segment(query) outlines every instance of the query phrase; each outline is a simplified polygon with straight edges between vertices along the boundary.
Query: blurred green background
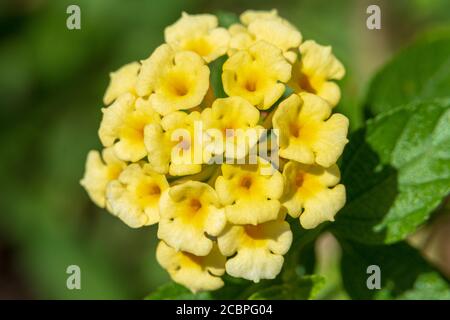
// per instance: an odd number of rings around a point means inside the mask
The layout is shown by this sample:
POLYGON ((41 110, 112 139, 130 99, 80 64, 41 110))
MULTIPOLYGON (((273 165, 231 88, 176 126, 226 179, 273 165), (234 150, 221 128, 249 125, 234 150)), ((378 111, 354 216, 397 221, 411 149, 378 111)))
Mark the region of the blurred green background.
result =
MULTIPOLYGON (((2 179, 0 197, 0 299, 23 298, 77 299, 84 298, 141 298, 168 279, 167 274, 157 265, 154 256, 156 242, 155 227, 133 230, 93 204, 78 183, 83 174, 86 153, 91 149, 100 149, 97 131, 101 117, 102 97, 108 82, 108 73, 128 62, 145 58, 163 41, 163 28, 172 23, 185 11, 192 13, 230 11, 238 14, 247 9, 278 9, 280 14, 299 27, 305 39, 314 39, 322 44, 330 44, 347 69, 347 76, 341 83, 343 97, 338 110, 350 117, 352 130, 362 125, 361 101, 371 75, 399 49, 410 42, 422 32, 450 23, 450 2, 446 0, 340 0, 251 1, 241 0, 140 1, 96 0, 73 1, 19 0, 1 0, 0 5, 0 119, 1 123, 0 174, 2 179), (382 30, 366 29, 366 9, 370 3, 381 6, 382 30), (66 7, 75 3, 81 7, 81 30, 67 30, 66 25, 66 7), (66 267, 73 264, 81 267, 81 290, 68 290, 66 286, 66 267)), ((318 244, 319 272, 327 274, 332 281, 339 283, 337 269, 338 249, 334 241, 325 237, 318 244)), ((450 265, 449 254, 442 259, 444 269, 450 265)), ((345 298, 339 291, 334 297, 345 298)))

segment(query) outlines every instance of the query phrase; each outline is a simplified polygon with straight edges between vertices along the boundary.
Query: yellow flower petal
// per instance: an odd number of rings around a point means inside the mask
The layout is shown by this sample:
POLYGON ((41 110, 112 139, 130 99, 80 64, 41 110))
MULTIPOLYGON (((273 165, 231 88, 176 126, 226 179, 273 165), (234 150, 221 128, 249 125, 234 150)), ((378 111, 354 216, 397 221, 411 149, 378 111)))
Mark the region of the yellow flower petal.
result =
POLYGON ((308 93, 302 93, 299 95, 293 94, 281 103, 275 113, 272 120, 274 128, 278 130, 280 150, 279 153, 281 157, 297 161, 306 164, 312 164, 316 163, 324 167, 328 167, 335 163, 342 153, 344 147, 347 142, 348 120, 346 117, 340 114, 333 114, 330 118, 331 112, 331 108, 327 102, 318 96, 308 93))
POLYGON ((258 282, 262 279, 274 279, 279 273, 282 267, 284 260, 283 255, 289 250, 292 240, 292 233, 288 223, 282 220, 274 220, 254 226, 252 225, 229 225, 218 238, 218 243, 220 251, 227 256, 234 256, 227 260, 225 267, 228 274, 234 277, 239 277, 256 282, 258 282))
POLYGON ((120 175, 117 180, 110 182, 107 187, 107 202, 113 214, 118 217, 131 227, 136 228, 157 223, 159 220, 159 202, 161 195, 169 186, 165 176, 155 173, 148 164, 141 165, 136 163, 128 166, 120 175))
POLYGON ((223 282, 221 278, 225 271, 225 263, 226 259, 219 251, 216 244, 207 256, 198 256, 185 252, 175 250, 162 241, 159 242, 156 253, 157 260, 162 267, 166 269, 174 281, 188 288, 195 293, 199 291, 208 291, 215 290, 223 286, 223 282))
POLYGON ((300 222, 303 228, 308 229, 314 228, 323 222, 328 221, 334 221, 334 217, 339 210, 344 206, 346 198, 345 188, 342 184, 338 184, 340 179, 340 173, 337 165, 333 165, 328 168, 324 168, 316 165, 307 165, 292 161, 290 161, 284 166, 283 173, 285 180, 285 193, 282 199, 283 206, 287 208, 289 214, 293 217, 300 217, 300 222))
POLYGON ((254 36, 256 40, 263 40, 269 43, 274 45, 279 48, 284 52, 288 51, 290 49, 296 48, 300 45, 302 38, 301 33, 293 26, 285 20, 280 18, 281 19, 258 19, 252 22, 248 25, 248 29, 250 33, 254 36))
POLYGON ((114 72, 110 73, 110 82, 103 99, 104 104, 108 105, 121 95, 127 93, 135 94, 135 87, 137 79, 137 75, 141 65, 137 62, 133 62, 126 65, 114 72))
POLYGON ((210 148, 212 155, 220 155, 226 152, 226 157, 239 159, 247 155, 249 150, 256 144, 263 131, 263 127, 258 125, 259 117, 259 111, 245 99, 235 96, 215 100, 211 108, 204 109, 201 115, 204 123, 205 134, 209 134, 211 146, 205 146, 205 148, 210 148), (221 137, 220 141, 217 141, 216 136, 221 137))
POLYGON ((168 173, 173 176, 188 175, 197 173, 201 171, 201 164, 203 161, 203 152, 201 143, 202 135, 201 129, 196 130, 197 125, 201 123, 201 117, 199 112, 194 111, 189 114, 179 111, 177 111, 163 117, 160 123, 155 123, 147 126, 144 131, 144 139, 148 154, 148 161, 157 172, 164 174, 168 173))
POLYGON ((280 208, 280 204, 279 200, 282 195, 284 182, 281 173, 276 170, 272 170, 272 174, 268 174, 272 167, 268 162, 258 157, 258 164, 235 165, 225 164, 222 165, 222 175, 216 179, 215 187, 221 202, 225 207, 226 216, 228 221, 234 224, 257 224, 275 219, 278 215, 280 208))
POLYGON ((225 226, 226 222, 224 210, 221 206, 215 190, 207 184, 196 181, 190 181, 181 184, 173 186, 161 196, 160 205, 161 219, 159 224, 158 233, 158 237, 175 249, 185 251, 200 256, 204 256, 210 253, 213 247, 213 243, 209 236, 216 236, 222 231, 225 226))
POLYGON ((102 151, 102 158, 98 151, 92 150, 88 153, 84 176, 80 182, 80 183, 86 190, 89 196, 94 203, 100 207, 104 208, 106 204, 106 200, 105 196, 107 184, 111 181, 117 179, 122 170, 126 167, 126 163, 116 157, 112 148, 107 148, 102 151))
POLYGON ((122 160, 135 162, 140 160, 147 155, 144 143, 144 129, 147 124, 159 122, 159 115, 153 109, 148 101, 141 98, 136 99, 133 95, 126 93, 118 98, 111 106, 102 109, 103 113, 103 118, 99 130, 99 136, 102 143, 105 147, 113 146, 115 152, 118 158, 122 160))
POLYGON ((162 115, 166 115, 174 111, 190 109, 200 105, 209 87, 209 69, 205 64, 204 60, 196 53, 191 51, 185 51, 175 52, 168 44, 163 44, 155 50, 151 56, 146 60, 142 61, 142 66, 138 76, 136 87, 137 94, 144 97, 148 96, 152 106, 156 111, 162 115))
POLYGON ((289 84, 297 93, 302 92, 308 92, 316 94, 326 100, 332 107, 336 106, 340 99, 340 90, 338 86, 330 80, 341 80, 345 74, 345 70, 342 64, 332 53, 330 46, 322 46, 309 39, 300 45, 301 59, 294 64, 292 78, 289 84))
POLYGON ((291 66, 284 57, 280 49, 264 41, 258 41, 248 49, 239 51, 234 54, 224 63, 223 68, 222 79, 225 92, 230 96, 240 96, 244 98, 259 109, 265 110, 271 107, 284 92, 285 87, 283 83, 287 82, 290 78, 291 70, 291 66))
POLYGON ((181 50, 194 51, 205 59, 208 63, 214 60, 220 56, 226 53, 229 41, 229 34, 227 30, 223 28, 218 28, 218 21, 216 16, 208 14, 189 15, 183 11, 182 17, 175 23, 165 29, 165 41, 177 51, 181 50))
POLYGON ((243 12, 240 16, 241 21, 244 25, 248 25, 254 21, 259 20, 264 20, 277 19, 279 18, 278 13, 276 9, 266 11, 262 10, 247 10, 243 12))
POLYGON ((231 55, 237 51, 247 49, 255 42, 262 40, 275 46, 282 50, 285 57, 290 63, 294 62, 297 56, 295 52, 289 50, 293 49, 297 50, 301 42, 302 38, 301 33, 291 24, 286 20, 278 16, 277 10, 267 11, 254 11, 250 10, 245 12, 241 15, 241 20, 247 28, 239 24, 230 25, 229 32, 231 36, 230 43, 230 48, 227 54, 231 55))

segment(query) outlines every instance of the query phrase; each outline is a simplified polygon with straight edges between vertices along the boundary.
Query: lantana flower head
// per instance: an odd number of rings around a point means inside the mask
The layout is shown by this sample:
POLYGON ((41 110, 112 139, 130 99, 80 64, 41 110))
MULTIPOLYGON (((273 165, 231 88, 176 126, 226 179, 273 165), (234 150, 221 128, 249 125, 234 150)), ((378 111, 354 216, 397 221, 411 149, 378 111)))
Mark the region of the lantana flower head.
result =
POLYGON ((143 60, 127 64, 110 74, 110 81, 103 99, 105 106, 98 134, 104 148, 101 155, 98 151, 89 151, 83 178, 80 182, 93 202, 109 211, 131 228, 155 225, 159 242, 156 252, 158 263, 166 269, 173 281, 195 292, 220 289, 224 284, 223 274, 258 282, 263 279, 274 279, 279 275, 292 242, 295 228, 311 229, 334 219, 345 203, 345 187, 341 184, 337 162, 347 141, 348 118, 332 111, 340 98, 340 91, 335 81, 344 77, 345 69, 329 48, 309 40, 302 42, 302 35, 297 28, 279 16, 277 10, 257 11, 249 10, 240 15, 240 21, 224 29, 215 15, 205 14, 192 15, 185 13, 164 31, 165 41, 143 60))

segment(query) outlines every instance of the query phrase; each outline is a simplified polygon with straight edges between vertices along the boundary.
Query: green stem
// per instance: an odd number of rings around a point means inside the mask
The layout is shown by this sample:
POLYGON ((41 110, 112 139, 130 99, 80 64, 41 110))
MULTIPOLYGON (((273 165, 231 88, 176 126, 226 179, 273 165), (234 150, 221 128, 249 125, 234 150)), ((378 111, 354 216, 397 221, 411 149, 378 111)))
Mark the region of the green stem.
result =
POLYGON ((286 255, 285 259, 285 263, 284 270, 282 274, 282 280, 287 283, 297 278, 298 276, 296 272, 296 269, 299 261, 300 255, 306 246, 315 240, 318 236, 323 230, 327 224, 323 224, 315 229, 309 230, 305 230, 303 229, 294 233, 294 238, 292 243, 290 252, 286 255))

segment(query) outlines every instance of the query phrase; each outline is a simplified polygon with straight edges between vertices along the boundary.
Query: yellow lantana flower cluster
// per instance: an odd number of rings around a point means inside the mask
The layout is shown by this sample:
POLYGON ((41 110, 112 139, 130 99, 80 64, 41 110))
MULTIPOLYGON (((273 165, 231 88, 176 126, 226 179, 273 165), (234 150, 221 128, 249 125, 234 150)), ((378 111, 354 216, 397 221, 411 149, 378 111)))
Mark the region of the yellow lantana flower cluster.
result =
POLYGON ((110 75, 111 80, 104 97, 103 116, 98 133, 104 148, 102 152, 90 151, 87 158, 85 173, 81 183, 94 203, 106 209, 132 228, 158 224, 157 260, 168 272, 174 281, 194 291, 218 289, 224 285, 221 275, 227 274, 257 282, 263 279, 273 279, 279 274, 293 237, 287 215, 298 218, 303 229, 314 228, 326 221, 332 221, 345 202, 345 187, 339 183, 340 175, 337 162, 347 141, 348 120, 345 116, 332 112, 340 98, 340 89, 334 81, 344 77, 345 69, 328 48, 310 40, 302 42, 302 35, 295 27, 273 11, 245 11, 240 18, 241 22, 226 28, 220 27, 216 16, 208 14, 191 15, 183 13, 180 19, 165 30, 165 43, 158 47, 147 59, 125 65, 110 75), (211 63, 221 57, 225 57, 220 72, 225 97, 212 87, 211 63))

